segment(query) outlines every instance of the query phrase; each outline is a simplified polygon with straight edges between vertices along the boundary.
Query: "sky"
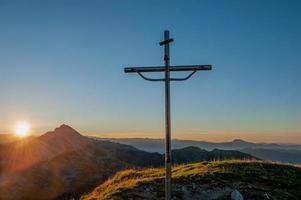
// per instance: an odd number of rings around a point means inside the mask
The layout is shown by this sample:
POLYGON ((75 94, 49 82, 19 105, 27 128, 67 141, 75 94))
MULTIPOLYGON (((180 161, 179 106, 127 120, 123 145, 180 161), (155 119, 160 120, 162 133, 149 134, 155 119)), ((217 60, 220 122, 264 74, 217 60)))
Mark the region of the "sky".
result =
MULTIPOLYGON (((163 38, 163 30, 169 30, 174 42, 170 45, 171 65, 212 64, 214 70, 198 72, 190 80, 183 82, 172 82, 171 90, 172 138, 218 141, 231 140, 237 138, 260 142, 301 143, 301 11, 301 2, 292 0, 287 1, 261 0, 249 1, 245 0, 212 0, 163 1, 159 0, 89 1, 68 0, 40 1, 16 1, 0 0, 0 133, 12 133, 18 121, 27 121, 31 126, 31 134, 36 135, 42 134, 64 123, 70 125, 83 134, 105 137, 141 137, 164 138, 164 86, 162 82, 148 82, 143 80, 136 74, 125 74, 122 68, 132 66, 163 66, 163 49, 158 44, 163 38)), ((147 74, 152 77, 160 77, 162 74, 147 74)), ((178 77, 187 75, 182 73, 171 75, 178 77)))

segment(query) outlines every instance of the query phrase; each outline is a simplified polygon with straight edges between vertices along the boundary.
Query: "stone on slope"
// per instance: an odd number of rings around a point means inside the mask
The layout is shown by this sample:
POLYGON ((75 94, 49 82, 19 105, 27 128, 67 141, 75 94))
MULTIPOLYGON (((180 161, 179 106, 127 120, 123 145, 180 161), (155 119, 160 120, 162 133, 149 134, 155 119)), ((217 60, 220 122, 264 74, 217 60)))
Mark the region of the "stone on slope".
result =
POLYGON ((235 190, 231 192, 231 200, 243 200, 244 199, 242 195, 238 190, 235 190))

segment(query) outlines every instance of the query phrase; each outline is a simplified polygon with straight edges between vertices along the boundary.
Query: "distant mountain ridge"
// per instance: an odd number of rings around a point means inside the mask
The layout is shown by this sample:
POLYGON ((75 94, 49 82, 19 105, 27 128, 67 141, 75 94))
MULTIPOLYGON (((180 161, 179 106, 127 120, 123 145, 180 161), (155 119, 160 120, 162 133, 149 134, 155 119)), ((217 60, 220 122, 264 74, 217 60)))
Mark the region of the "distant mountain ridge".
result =
MULTIPOLYGON (((233 150, 241 149, 246 148, 255 148, 276 149, 299 150, 301 151, 301 145, 297 144, 287 144, 265 143, 254 143, 245 141, 240 139, 236 139, 232 141, 228 142, 210 142, 204 141, 186 140, 172 139, 172 148, 174 149, 183 148, 189 146, 195 146, 209 151, 214 149, 233 150)), ((153 152, 164 153, 164 139, 138 138, 99 138, 97 139, 107 140, 124 144, 135 146, 135 147, 146 151, 153 152)))
MULTIPOLYGON (((228 142, 215 143, 211 142, 201 141, 181 140, 174 139, 172 142, 172 148, 175 149, 183 148, 193 146, 209 151, 216 149, 229 150, 234 150, 250 154, 251 155, 260 159, 274 161, 297 164, 301 164, 301 145, 295 144, 256 143, 249 142, 242 140, 238 139, 228 142)), ((150 152, 155 152, 164 153, 164 139, 134 138, 118 138, 120 139, 112 138, 103 138, 105 139, 97 138, 103 140, 107 140, 124 144, 131 145, 139 149, 150 152)))

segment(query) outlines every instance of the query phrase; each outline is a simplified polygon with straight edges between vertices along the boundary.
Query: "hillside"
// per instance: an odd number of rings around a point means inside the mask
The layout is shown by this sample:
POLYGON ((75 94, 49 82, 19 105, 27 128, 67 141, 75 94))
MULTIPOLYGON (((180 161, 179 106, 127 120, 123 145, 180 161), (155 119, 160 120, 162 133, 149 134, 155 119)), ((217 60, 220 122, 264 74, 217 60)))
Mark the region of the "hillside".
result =
MULTIPOLYGON (((206 162, 176 166, 173 170, 173 199, 229 199, 232 191, 237 190, 244 196, 244 199, 258 199, 265 200, 272 199, 301 199, 301 168, 296 166, 258 161, 214 161, 212 162, 206 162)), ((115 176, 96 188, 91 193, 81 197, 81 200, 88 200, 97 199, 101 200, 124 199, 164 199, 164 169, 157 169, 151 168, 143 170, 128 170, 119 172, 115 176)))

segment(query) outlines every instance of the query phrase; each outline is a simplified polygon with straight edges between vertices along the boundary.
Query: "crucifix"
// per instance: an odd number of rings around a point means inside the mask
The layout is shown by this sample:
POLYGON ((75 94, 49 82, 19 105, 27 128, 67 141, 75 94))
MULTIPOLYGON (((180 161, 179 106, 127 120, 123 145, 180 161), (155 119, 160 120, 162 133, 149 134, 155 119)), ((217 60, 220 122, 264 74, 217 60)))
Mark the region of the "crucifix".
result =
POLYGON ((167 29, 164 33, 164 41, 160 42, 160 46, 164 46, 164 66, 140 67, 129 67, 124 69, 125 73, 137 73, 144 79, 148 81, 163 81, 165 85, 165 171, 166 169, 165 178, 165 200, 171 200, 171 167, 172 169, 171 162, 171 128, 170 123, 171 125, 170 112, 170 81, 184 81, 189 79, 192 75, 198 71, 211 70, 213 66, 209 65, 198 65, 176 66, 170 66, 169 44, 175 40, 169 37, 169 32, 167 29), (164 72, 164 78, 152 78, 146 77, 143 73, 147 72, 164 72), (190 74, 183 78, 170 78, 170 72, 186 72, 190 72, 190 74))

